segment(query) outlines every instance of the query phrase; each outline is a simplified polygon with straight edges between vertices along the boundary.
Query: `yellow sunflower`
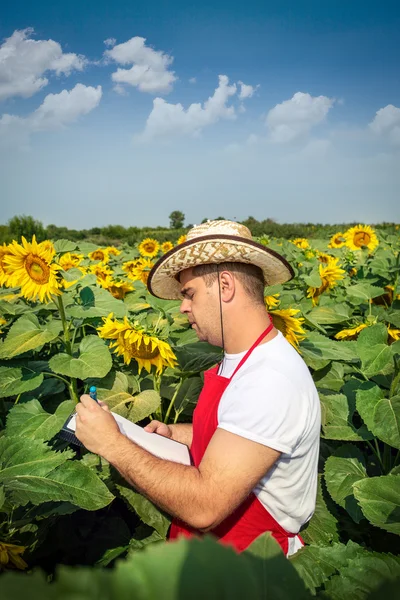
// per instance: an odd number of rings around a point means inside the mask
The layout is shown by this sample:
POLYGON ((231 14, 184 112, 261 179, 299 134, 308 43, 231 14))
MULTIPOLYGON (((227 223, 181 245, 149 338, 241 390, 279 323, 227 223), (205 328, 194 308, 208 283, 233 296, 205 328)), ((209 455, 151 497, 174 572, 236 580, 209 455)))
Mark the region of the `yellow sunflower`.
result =
POLYGON ((8 543, 0 541, 0 566, 6 568, 10 567, 15 568, 22 570, 26 569, 28 565, 22 558, 21 556, 26 549, 26 547, 8 543))
POLYGON ((344 234, 346 246, 347 246, 352 250, 358 250, 362 248, 368 248, 368 250, 372 251, 379 245, 379 241, 374 230, 370 226, 366 225, 359 225, 351 228, 344 234))
POLYGON ((99 336, 104 339, 111 340, 115 340, 110 344, 110 348, 119 356, 123 356, 125 364, 129 365, 132 360, 136 360, 138 364, 139 375, 143 367, 149 374, 153 364, 156 368, 156 373, 160 374, 164 368, 168 366, 174 368, 176 364, 176 358, 169 344, 152 334, 146 333, 142 327, 130 323, 125 316, 123 322, 119 322, 112 318, 112 312, 107 318, 103 318, 104 325, 98 328, 99 336))
POLYGON ((161 244, 161 250, 164 254, 170 250, 174 247, 172 242, 168 241, 167 241, 161 244))
POLYGON ((118 249, 114 246, 108 246, 105 250, 109 255, 118 256, 121 254, 121 250, 118 249))
POLYGON ((264 299, 267 310, 270 310, 275 308, 279 305, 280 301, 279 298, 280 294, 278 292, 277 294, 265 296, 264 299))
POLYGON ((57 277, 60 267, 50 261, 54 255, 54 248, 49 247, 45 248, 36 242, 34 235, 30 244, 23 236, 21 245, 14 241, 9 245, 10 253, 4 256, 3 261, 4 268, 9 277, 9 285, 16 287, 21 287, 21 293, 25 298, 33 300, 37 298, 42 302, 50 301, 52 294, 57 295, 61 294, 61 289, 62 285, 58 282, 57 277))
POLYGON ((400 338, 400 329, 388 326, 389 343, 391 343, 399 340, 400 338))
POLYGON ((295 239, 290 241, 299 248, 302 249, 306 249, 310 248, 308 240, 305 238, 297 238, 295 239))
POLYGON ((157 240, 150 238, 145 238, 138 246, 139 252, 143 257, 147 257, 151 258, 155 257, 158 253, 160 249, 160 245, 157 240))
POLYGON ((356 276, 358 271, 356 268, 352 267, 348 272, 349 276, 352 277, 356 276))
POLYGON ((327 264, 321 263, 319 266, 319 272, 322 282, 320 287, 309 287, 307 291, 307 297, 312 299, 313 305, 317 304, 319 296, 324 292, 336 286, 338 281, 344 279, 345 271, 338 264, 339 259, 331 257, 328 260, 327 264))
POLYGON ((58 262, 58 263, 62 268, 65 272, 72 268, 76 268, 80 264, 84 257, 84 255, 80 254, 73 253, 67 252, 61 256, 58 262))
POLYGON ((305 339, 306 333, 302 326, 304 322, 304 318, 296 316, 301 310, 289 308, 289 309, 274 310, 269 313, 275 328, 281 331, 284 336, 293 347, 298 348, 299 342, 305 339))
POLYGON ((154 264, 151 260, 147 259, 141 259, 141 261, 136 264, 136 267, 132 268, 128 274, 128 277, 134 281, 139 280, 143 282, 146 286, 149 273, 154 264))
MULTIPOLYGON (((0 317, 0 327, 1 327, 7 323, 6 319, 5 319, 2 317, 0 317)), ((1 331, 0 329, 0 334, 3 333, 2 329, 1 331)))
POLYGON ((337 333, 334 337, 339 340, 346 339, 353 339, 357 337, 360 332, 361 331, 367 327, 368 327, 368 323, 362 323, 351 328, 345 329, 337 333))
POLYGON ((187 238, 187 236, 186 235, 182 235, 178 238, 176 246, 177 245, 179 245, 185 242, 187 238))
POLYGON ((124 299, 126 294, 134 290, 134 286, 129 283, 125 281, 117 280, 113 280, 111 276, 108 276, 104 279, 100 279, 99 282, 102 287, 110 292, 115 298, 120 299, 124 299))
POLYGON ((332 236, 328 245, 329 248, 340 248, 344 246, 346 242, 344 235, 342 232, 338 232, 332 236))
POLYGON ((4 267, 4 257, 7 255, 11 254, 10 250, 8 245, 4 243, 0 247, 0 286, 7 285, 8 279, 9 281, 9 276, 5 270, 4 267))
POLYGON ((44 252, 46 252, 49 261, 52 260, 55 254, 55 249, 53 244, 50 240, 46 240, 38 244, 38 248, 44 252))
POLYGON ((317 251, 317 255, 318 261, 325 264, 328 264, 329 260, 333 258, 332 256, 326 253, 317 251))
POLYGON ((122 270, 124 270, 128 275, 129 276, 136 267, 142 263, 143 259, 141 258, 136 258, 138 259, 131 260, 126 262, 122 264, 122 270))
POLYGON ((89 270, 92 274, 96 275, 98 283, 99 282, 107 278, 107 276, 108 276, 112 275, 113 271, 111 268, 101 262, 95 265, 90 265, 89 270))
POLYGON ((308 260, 309 260, 315 257, 316 255, 314 251, 310 249, 308 249, 304 254, 305 258, 308 260))
POLYGON ((88 254, 89 258, 92 260, 99 261, 103 263, 107 263, 109 260, 109 254, 107 250, 103 248, 99 248, 94 251, 88 254))

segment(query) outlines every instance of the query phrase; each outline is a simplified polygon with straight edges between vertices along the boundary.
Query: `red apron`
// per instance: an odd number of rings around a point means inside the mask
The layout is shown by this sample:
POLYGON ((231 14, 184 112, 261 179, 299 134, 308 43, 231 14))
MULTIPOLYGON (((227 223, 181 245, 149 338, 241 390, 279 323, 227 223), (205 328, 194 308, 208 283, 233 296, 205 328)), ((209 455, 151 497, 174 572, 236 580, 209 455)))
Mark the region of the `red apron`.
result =
MULTIPOLYGON (((215 528, 209 532, 218 538, 221 543, 231 545, 239 552, 244 550, 262 533, 269 531, 281 546, 286 555, 288 551, 288 538, 295 537, 295 534, 285 531, 259 501, 253 491, 238 508, 215 528)), ((218 426, 218 408, 221 397, 234 376, 250 355, 254 349, 271 330, 273 326, 272 322, 256 341, 241 360, 229 379, 218 375, 218 365, 204 373, 204 385, 195 410, 193 414, 193 438, 190 450, 194 465, 198 468, 209 443, 218 426)), ((170 529, 169 539, 173 540, 182 535, 186 537, 199 536, 203 534, 175 518, 170 529)))

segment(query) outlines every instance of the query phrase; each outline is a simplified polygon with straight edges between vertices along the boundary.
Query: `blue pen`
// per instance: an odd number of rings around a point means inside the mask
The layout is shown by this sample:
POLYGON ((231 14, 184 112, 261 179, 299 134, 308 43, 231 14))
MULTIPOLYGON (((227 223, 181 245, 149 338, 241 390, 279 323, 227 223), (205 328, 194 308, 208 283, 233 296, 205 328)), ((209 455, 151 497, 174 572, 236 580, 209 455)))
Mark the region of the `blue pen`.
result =
POLYGON ((97 402, 97 390, 95 386, 91 386, 89 390, 89 396, 94 400, 97 402))

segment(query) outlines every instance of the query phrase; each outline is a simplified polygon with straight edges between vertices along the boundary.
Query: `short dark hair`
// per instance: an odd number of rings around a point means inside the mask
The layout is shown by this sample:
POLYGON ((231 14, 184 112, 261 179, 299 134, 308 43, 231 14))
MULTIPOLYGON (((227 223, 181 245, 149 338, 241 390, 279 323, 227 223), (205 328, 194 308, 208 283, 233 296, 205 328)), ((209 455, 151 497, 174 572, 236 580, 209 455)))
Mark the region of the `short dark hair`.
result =
POLYGON ((207 264, 197 265, 192 268, 192 273, 197 276, 201 276, 205 281, 207 287, 211 287, 218 278, 218 272, 227 271, 231 272, 234 276, 242 285, 247 295, 258 304, 259 303, 264 304, 264 291, 265 283, 262 270, 257 266, 252 264, 237 262, 224 262, 217 264, 213 263, 207 264))

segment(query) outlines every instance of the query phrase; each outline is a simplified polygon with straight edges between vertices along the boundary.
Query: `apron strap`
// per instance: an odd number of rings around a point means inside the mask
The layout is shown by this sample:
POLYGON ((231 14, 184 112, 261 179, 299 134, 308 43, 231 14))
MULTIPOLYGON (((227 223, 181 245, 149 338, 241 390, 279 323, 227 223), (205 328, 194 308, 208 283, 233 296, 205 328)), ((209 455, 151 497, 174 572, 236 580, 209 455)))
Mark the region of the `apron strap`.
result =
POLYGON ((273 327, 273 323, 271 319, 270 318, 270 323, 266 330, 263 331, 263 332, 257 339, 251 347, 246 353, 241 360, 237 366, 233 373, 229 379, 231 380, 239 369, 244 363, 248 358, 252 352, 259 344, 266 335, 271 331, 273 327))

